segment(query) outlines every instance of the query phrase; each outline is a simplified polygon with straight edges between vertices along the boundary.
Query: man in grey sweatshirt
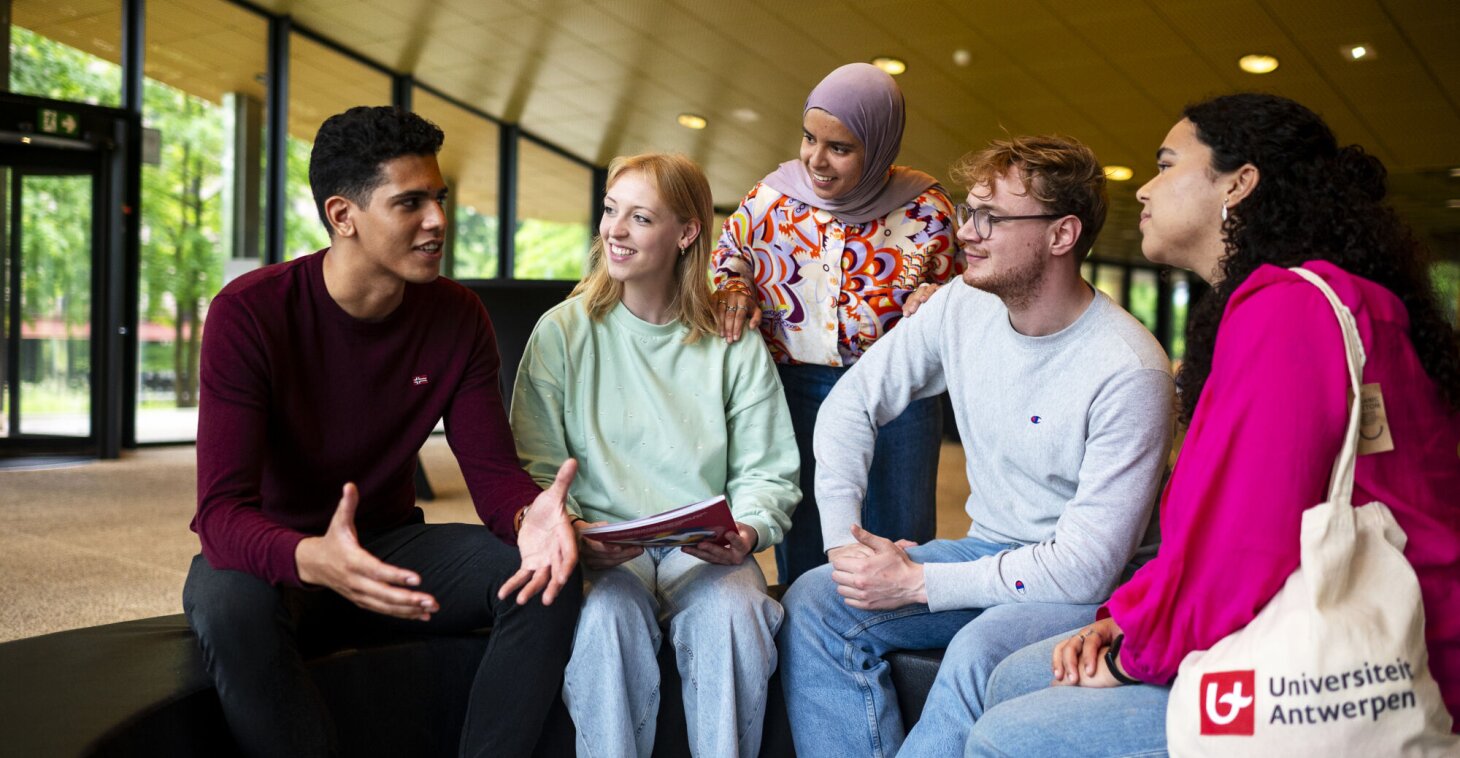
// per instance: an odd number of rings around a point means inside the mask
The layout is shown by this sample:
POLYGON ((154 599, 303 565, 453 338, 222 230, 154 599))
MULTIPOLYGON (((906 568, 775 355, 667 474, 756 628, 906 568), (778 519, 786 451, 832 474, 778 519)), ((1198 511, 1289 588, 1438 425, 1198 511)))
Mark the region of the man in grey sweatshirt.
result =
POLYGON ((961 755, 968 730, 979 715, 986 676, 1002 658, 1021 647, 1091 621, 1132 560, 1148 524, 1171 442, 1173 389, 1167 356, 1146 327, 1081 279, 1079 267, 1103 225, 1107 201, 1102 167, 1088 147, 1063 137, 1025 137, 997 141, 954 166, 954 177, 972 189, 958 209, 958 239, 967 264, 961 279, 907 305, 916 312, 883 337, 838 383, 820 410, 815 433, 816 484, 829 563, 801 577, 783 599, 788 614, 779 636, 782 680, 798 755, 961 755), (949 391, 967 459, 969 532, 965 538, 910 546, 867 533, 858 526, 877 427, 894 418, 912 401, 949 391), (906 733, 885 656, 890 650, 948 648, 917 727, 906 733))

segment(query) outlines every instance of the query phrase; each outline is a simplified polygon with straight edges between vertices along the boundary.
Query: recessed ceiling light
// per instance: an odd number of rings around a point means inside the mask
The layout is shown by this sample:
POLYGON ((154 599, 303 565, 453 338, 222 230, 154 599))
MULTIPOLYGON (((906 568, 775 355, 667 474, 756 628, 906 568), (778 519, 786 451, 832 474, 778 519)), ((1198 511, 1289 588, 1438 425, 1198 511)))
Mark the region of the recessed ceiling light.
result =
POLYGON ((757 122, 761 118, 758 112, 749 108, 739 108, 732 111, 731 115, 738 120, 747 123, 757 122))
POLYGON ((1244 71, 1255 74, 1267 74, 1279 68, 1279 60, 1274 56, 1262 54, 1250 54, 1239 59, 1239 67, 1244 71))
POLYGON ((1451 199, 1447 201, 1447 208, 1452 209, 1460 209, 1460 199, 1451 199))
POLYGON ((953 52, 952 57, 955 64, 961 67, 968 66, 972 59, 970 50, 960 48, 953 52))
POLYGON ((902 60, 894 57, 886 56, 880 56, 873 59, 870 63, 889 74, 895 76, 904 73, 907 69, 906 63, 902 60))
POLYGON ((1460 178, 1460 167, 1454 167, 1449 170, 1449 174, 1451 178, 1460 178))
POLYGON ((1358 44, 1354 45, 1346 45, 1340 49, 1345 58, 1350 61, 1365 61, 1374 60, 1377 56, 1377 52, 1373 46, 1369 44, 1358 44))
POLYGON ((1105 176, 1112 181, 1122 182, 1130 180, 1133 176, 1133 171, 1130 167, 1118 165, 1110 165, 1104 167, 1105 176))
POLYGON ((691 113, 680 113, 677 118, 678 124, 686 128, 697 130, 705 129, 708 124, 707 120, 703 117, 699 115, 691 113))

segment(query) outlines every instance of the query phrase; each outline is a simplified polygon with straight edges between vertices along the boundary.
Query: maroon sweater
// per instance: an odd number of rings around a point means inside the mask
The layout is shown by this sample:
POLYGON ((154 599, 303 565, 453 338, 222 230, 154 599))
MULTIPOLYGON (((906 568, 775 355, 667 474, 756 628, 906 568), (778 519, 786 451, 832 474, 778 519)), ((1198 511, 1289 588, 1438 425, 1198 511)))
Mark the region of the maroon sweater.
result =
POLYGON ((407 284, 401 305, 382 322, 362 322, 346 314, 328 294, 323 275, 324 252, 250 272, 224 287, 210 305, 202 347, 199 425, 197 441, 198 507, 191 526, 200 538, 203 553, 214 568, 246 571, 275 584, 300 585, 293 553, 300 539, 325 533, 346 482, 356 482, 361 496, 355 525, 362 535, 377 533, 420 519, 413 502, 416 455, 439 419, 445 418, 447 435, 482 521, 509 544, 515 542, 512 517, 541 491, 520 467, 498 387, 499 360, 495 337, 483 305, 471 291, 443 277, 425 285, 407 284))

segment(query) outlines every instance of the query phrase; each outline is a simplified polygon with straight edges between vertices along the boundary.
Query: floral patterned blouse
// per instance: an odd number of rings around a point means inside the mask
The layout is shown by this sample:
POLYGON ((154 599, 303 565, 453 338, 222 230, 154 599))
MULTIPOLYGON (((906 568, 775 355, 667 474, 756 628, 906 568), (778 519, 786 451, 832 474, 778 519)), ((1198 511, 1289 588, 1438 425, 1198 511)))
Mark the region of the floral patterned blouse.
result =
POLYGON ((955 230, 952 205, 941 187, 934 186, 884 218, 860 224, 844 224, 831 213, 785 195, 761 183, 754 186, 735 213, 726 220, 713 260, 713 283, 717 289, 755 294, 763 314, 760 329, 777 363, 843 366, 852 365, 873 342, 898 322, 905 297, 921 283, 944 283, 954 270, 955 230))

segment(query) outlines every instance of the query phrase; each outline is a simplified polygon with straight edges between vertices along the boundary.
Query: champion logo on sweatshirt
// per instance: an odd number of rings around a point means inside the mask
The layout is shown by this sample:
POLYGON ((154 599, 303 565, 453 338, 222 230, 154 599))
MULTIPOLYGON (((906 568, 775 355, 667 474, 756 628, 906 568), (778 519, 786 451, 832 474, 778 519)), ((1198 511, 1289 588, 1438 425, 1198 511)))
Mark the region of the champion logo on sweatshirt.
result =
POLYGON ((1043 417, 1036 415, 1030 417, 1030 422, 1036 425, 1041 423, 1043 417))
POLYGON ((1022 595, 1026 594, 1026 588, 1024 583, 1020 580, 1016 580, 1015 584, 1015 588, 1018 594, 1022 595))
POLYGON ((423 374, 415 376, 412 381, 413 385, 418 386, 425 385, 429 383, 428 376, 423 374))

